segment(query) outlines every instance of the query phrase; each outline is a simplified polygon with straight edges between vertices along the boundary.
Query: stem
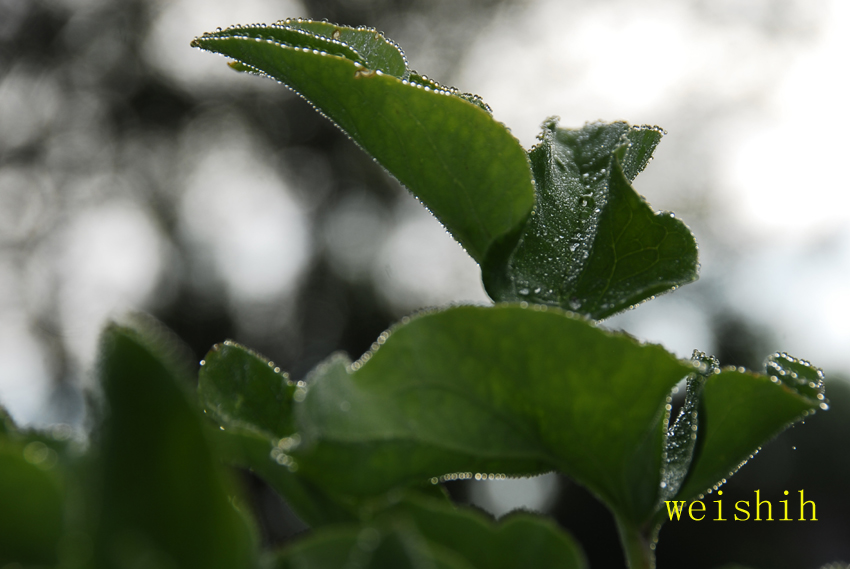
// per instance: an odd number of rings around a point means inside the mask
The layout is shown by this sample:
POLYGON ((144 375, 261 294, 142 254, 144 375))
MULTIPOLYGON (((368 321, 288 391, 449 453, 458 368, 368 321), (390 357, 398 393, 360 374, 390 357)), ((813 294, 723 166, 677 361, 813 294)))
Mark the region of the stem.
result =
POLYGON ((622 520, 617 516, 615 516, 618 530, 625 555, 628 569, 655 569, 655 559, 654 552, 650 546, 650 540, 631 524, 622 520))

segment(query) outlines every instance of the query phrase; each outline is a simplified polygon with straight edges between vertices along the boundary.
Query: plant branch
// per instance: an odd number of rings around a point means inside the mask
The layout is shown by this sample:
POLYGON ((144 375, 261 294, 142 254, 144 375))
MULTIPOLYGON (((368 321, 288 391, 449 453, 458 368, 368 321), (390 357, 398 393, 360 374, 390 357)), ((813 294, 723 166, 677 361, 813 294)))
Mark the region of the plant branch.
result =
POLYGON ((628 568, 631 569, 655 569, 655 557, 654 552, 650 546, 650 539, 630 523, 623 520, 618 516, 615 515, 618 531, 624 551, 628 568))

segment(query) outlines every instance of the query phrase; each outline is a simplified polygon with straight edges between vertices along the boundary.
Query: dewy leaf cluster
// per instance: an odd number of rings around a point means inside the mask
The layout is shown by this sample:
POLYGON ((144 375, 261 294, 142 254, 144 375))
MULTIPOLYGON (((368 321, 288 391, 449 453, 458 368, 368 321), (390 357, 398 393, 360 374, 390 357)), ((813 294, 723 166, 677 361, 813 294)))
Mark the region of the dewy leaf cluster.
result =
POLYGON ((197 38, 192 45, 230 57, 233 68, 275 78, 309 101, 417 196, 481 266, 483 281, 495 307, 456 306, 410 316, 382 335, 357 362, 337 353, 297 382, 260 355, 228 340, 213 347, 202 363, 195 394, 164 333, 151 324, 113 325, 103 335, 99 373, 103 404, 88 452, 62 435, 20 430, 0 413, 0 566, 117 567, 125 566, 330 568, 431 567, 458 569, 587 567, 579 543, 548 519, 527 513, 512 514, 499 523, 450 502, 440 480, 527 476, 558 470, 594 492, 613 512, 630 568, 651 567, 665 500, 688 500, 720 485, 765 443, 788 425, 826 406, 820 369, 782 353, 770 357, 762 374, 720 366, 716 359, 698 352, 684 362, 662 348, 598 327, 595 322, 697 278, 697 246, 689 229, 671 213, 654 212, 630 184, 648 162, 664 131, 655 127, 594 123, 572 131, 547 118, 537 146, 526 152, 480 98, 439 84, 410 70, 401 49, 374 30, 290 19, 275 24, 227 28, 197 38), (221 463, 250 469, 278 492, 313 531, 281 551, 260 552, 247 509, 221 463), (678 382, 687 379, 685 404, 671 423, 671 397, 678 382))

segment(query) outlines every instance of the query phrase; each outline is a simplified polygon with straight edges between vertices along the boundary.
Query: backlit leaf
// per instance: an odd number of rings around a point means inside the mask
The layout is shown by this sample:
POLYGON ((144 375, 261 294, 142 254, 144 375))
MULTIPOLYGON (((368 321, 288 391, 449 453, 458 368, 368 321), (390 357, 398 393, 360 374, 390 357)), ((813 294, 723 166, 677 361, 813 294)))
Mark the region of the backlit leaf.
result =
POLYGON ((505 127, 495 120, 479 100, 410 72, 398 47, 375 31, 300 20, 287 20, 271 26, 244 26, 207 34, 195 39, 192 45, 228 56, 239 62, 239 69, 248 69, 280 80, 310 102, 415 194, 437 217, 477 262, 482 261, 492 244, 521 225, 530 212, 534 199, 529 162, 521 146, 505 127))
POLYGON ((398 486, 454 472, 471 473, 535 474, 558 468, 595 492, 622 517, 639 523, 654 509, 661 473, 664 407, 668 391, 693 369, 655 345, 641 345, 626 335, 606 332, 557 309, 545 311, 510 305, 491 308, 459 307, 418 317, 396 328, 381 348, 352 365, 337 356, 316 370, 308 385, 306 399, 295 407, 302 443, 291 452, 300 471, 322 486, 343 494, 365 495, 381 493, 398 486))

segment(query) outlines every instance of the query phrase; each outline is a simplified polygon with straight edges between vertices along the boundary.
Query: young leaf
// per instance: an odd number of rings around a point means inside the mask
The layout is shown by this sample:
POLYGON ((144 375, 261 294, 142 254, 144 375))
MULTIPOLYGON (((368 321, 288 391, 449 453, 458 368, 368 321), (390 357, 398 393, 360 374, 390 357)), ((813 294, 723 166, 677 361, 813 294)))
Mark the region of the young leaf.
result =
POLYGON ((668 391, 693 369, 656 345, 641 345, 626 335, 602 331, 581 318, 542 307, 499 306, 491 308, 464 306, 417 317, 378 340, 384 346, 349 366, 338 356, 317 369, 308 383, 306 398, 295 408, 302 444, 291 451, 300 473, 337 493, 359 495, 379 494, 394 487, 452 472, 531 474, 559 469, 592 490, 625 519, 640 523, 653 511, 659 486, 662 455, 664 407, 668 391))
POLYGON ((231 428, 241 428, 257 430, 269 439, 279 439, 293 434, 295 430, 291 408, 295 386, 284 373, 271 362, 248 349, 230 341, 213 347, 203 362, 199 377, 198 392, 200 401, 206 412, 214 417, 219 424, 231 428))
POLYGON ((823 394, 823 373, 805 361, 792 358, 786 354, 776 354, 768 359, 766 370, 768 376, 736 371, 732 369, 710 376, 705 383, 698 437, 702 439, 697 449, 690 472, 677 498, 687 500, 723 482, 747 461, 763 445, 790 425, 821 408, 828 409, 823 394))
POLYGON ((218 454, 231 465, 251 469, 273 487, 288 503, 304 522, 314 526, 354 520, 358 518, 347 508, 301 478, 291 467, 285 452, 301 438, 295 432, 292 406, 296 385, 270 361, 256 353, 231 341, 213 347, 206 356, 200 370, 198 388, 199 398, 207 413, 221 427, 211 433, 218 454))
POLYGON ((195 38, 192 45, 236 59, 239 69, 247 69, 278 79, 310 102, 416 195, 478 262, 482 261, 493 243, 518 228, 529 215, 534 199, 530 170, 525 152, 510 132, 474 100, 408 71, 399 48, 374 31, 307 21, 286 20, 271 26, 236 27, 195 38))
POLYGON ((393 42, 371 28, 363 27, 355 28, 340 26, 327 22, 322 22, 300 19, 288 19, 278 23, 278 26, 305 31, 315 37, 323 37, 332 41, 334 40, 356 52, 362 65, 371 70, 377 70, 401 79, 407 79, 410 73, 407 60, 400 48, 393 42))
POLYGON ((200 567, 229 569, 252 567, 254 562, 254 539, 243 515, 230 503, 234 491, 210 449, 200 414, 194 407, 181 383, 189 383, 188 377, 173 362, 170 346, 156 333, 148 330, 112 325, 103 333, 100 356, 100 379, 108 408, 99 442, 97 475, 90 481, 97 490, 99 508, 93 540, 95 565, 105 567, 131 565, 142 558, 152 566, 200 567))
POLYGON ((697 278, 697 248, 693 235, 683 223, 668 213, 654 213, 629 183, 645 167, 662 134, 658 128, 631 127, 625 123, 594 123, 577 130, 561 129, 554 118, 543 124, 540 143, 529 153, 536 185, 536 203, 534 211, 522 231, 501 241, 490 253, 482 265, 482 274, 488 293, 495 301, 526 301, 557 306, 600 320, 646 299, 697 278))
POLYGON ((665 442, 665 448, 659 504, 659 509, 664 501, 672 499, 679 491, 690 469, 697 444, 702 440, 698 439, 700 406, 703 389, 706 379, 715 373, 719 366, 717 359, 695 350, 692 359, 697 371, 689 377, 687 381, 685 401, 673 425, 668 430, 665 442))

